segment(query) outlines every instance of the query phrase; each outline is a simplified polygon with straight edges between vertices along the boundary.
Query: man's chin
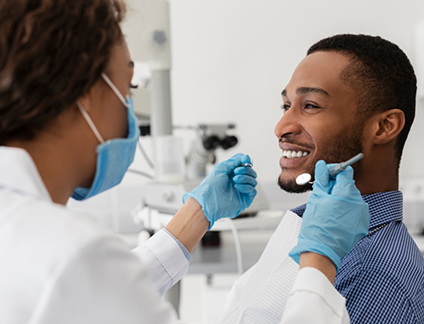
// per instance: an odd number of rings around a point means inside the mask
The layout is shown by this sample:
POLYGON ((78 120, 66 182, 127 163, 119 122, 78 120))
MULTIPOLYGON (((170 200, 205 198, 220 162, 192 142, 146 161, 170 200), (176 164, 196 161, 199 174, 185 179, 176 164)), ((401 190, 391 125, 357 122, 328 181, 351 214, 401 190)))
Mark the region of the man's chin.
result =
POLYGON ((292 180, 282 180, 279 176, 277 182, 281 189, 289 193, 304 193, 312 190, 312 184, 307 183, 306 185, 301 186, 297 185, 294 179, 292 180))

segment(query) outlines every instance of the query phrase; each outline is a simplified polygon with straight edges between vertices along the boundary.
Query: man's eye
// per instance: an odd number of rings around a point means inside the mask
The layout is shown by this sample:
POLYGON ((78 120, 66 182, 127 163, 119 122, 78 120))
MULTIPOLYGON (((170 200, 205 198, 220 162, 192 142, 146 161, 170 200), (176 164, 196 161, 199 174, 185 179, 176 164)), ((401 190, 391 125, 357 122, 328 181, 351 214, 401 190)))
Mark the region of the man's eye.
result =
POLYGON ((136 89, 140 86, 137 84, 138 85, 132 84, 130 84, 130 88, 132 89, 136 89))
POLYGON ((281 109, 285 112, 289 110, 290 109, 290 105, 286 104, 282 104, 284 105, 281 105, 281 109))
POLYGON ((313 109, 320 108, 318 106, 311 104, 306 104, 305 107, 305 109, 313 109))

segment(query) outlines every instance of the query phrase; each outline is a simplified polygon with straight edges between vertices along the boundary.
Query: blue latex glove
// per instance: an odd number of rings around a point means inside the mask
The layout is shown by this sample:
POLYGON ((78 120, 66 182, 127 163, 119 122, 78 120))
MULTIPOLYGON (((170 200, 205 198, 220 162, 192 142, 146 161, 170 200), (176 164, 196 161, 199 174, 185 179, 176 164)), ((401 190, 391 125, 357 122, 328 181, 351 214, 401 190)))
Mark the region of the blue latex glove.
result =
POLYGON ((363 200, 359 191, 354 184, 353 175, 353 170, 350 166, 344 171, 337 175, 335 179, 330 179, 328 169, 336 164, 327 165, 324 161, 318 161, 315 170, 315 180, 312 193, 307 203, 307 207, 303 216, 303 221, 299 235, 297 245, 290 251, 289 255, 299 264, 300 253, 310 251, 329 257, 335 265, 338 272, 342 258, 347 255, 356 244, 366 235, 369 228, 370 217, 367 205, 363 200))
POLYGON ((257 193, 255 187, 257 184, 256 180, 257 174, 251 167, 240 166, 243 164, 252 162, 248 155, 240 154, 236 154, 228 160, 216 165, 205 179, 201 183, 198 187, 183 196, 183 204, 191 197, 195 198, 200 204, 206 216, 210 223, 209 229, 211 229, 215 222, 222 218, 234 218, 250 206, 257 193))

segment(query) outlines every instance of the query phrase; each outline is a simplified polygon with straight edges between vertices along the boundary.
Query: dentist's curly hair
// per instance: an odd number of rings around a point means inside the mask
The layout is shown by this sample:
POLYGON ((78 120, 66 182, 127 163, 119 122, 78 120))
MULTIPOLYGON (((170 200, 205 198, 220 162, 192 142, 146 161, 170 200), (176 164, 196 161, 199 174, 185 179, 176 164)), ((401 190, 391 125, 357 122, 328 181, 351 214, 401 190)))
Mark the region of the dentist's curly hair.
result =
POLYGON ((108 64, 113 46, 121 39, 122 33, 119 25, 125 14, 125 5, 123 0, 0 0, 0 146, 14 140, 31 140, 52 121, 75 102, 95 84, 108 64))
POLYGON ((396 147, 396 156, 400 162, 403 149, 415 116, 417 81, 413 68, 406 54, 396 45, 380 37, 376 36, 345 34, 341 34, 324 39, 311 46, 306 55, 321 51, 335 51, 350 57, 351 62, 340 75, 341 81, 353 88, 358 95, 358 119, 363 123, 375 113, 397 108, 403 111, 405 116, 405 126, 397 138, 396 147))

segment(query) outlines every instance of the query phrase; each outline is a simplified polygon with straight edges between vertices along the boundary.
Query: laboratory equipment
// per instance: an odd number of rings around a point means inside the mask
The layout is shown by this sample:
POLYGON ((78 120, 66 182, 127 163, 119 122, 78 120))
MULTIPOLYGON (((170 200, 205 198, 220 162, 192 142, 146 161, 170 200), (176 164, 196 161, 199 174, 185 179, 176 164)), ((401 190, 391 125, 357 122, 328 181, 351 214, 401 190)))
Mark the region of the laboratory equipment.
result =
POLYGON ((424 234, 424 219, 423 215, 424 205, 424 177, 420 176, 401 176, 399 180, 399 190, 402 192, 404 205, 403 206, 403 222, 407 227, 409 233, 417 235, 420 234, 420 235, 424 234))
POLYGON ((151 133, 153 137, 172 134, 171 80, 170 82, 171 60, 170 27, 169 10, 169 2, 165 0, 127 0, 128 6, 132 9, 128 11, 125 21, 122 26, 129 48, 132 57, 135 62, 135 71, 133 83, 139 84, 141 83, 148 86, 148 95, 142 87, 133 91, 136 110, 136 115, 143 114, 147 112, 137 110, 147 106, 151 107, 148 113, 150 117, 151 133))
POLYGON ((192 143, 190 151, 187 157, 186 172, 186 176, 187 180, 202 180, 206 175, 206 168, 209 163, 214 164, 216 159, 215 152, 218 148, 222 148, 223 150, 227 150, 238 144, 238 138, 228 132, 236 128, 235 124, 201 124, 197 126, 198 134, 196 138, 192 143))
MULTIPOLYGON (((329 173, 330 177, 334 177, 338 174, 343 171, 349 166, 355 163, 363 158, 365 156, 361 153, 360 153, 355 156, 348 160, 349 161, 342 162, 334 166, 329 169, 329 173)), ((312 178, 311 174, 307 173, 303 173, 296 178, 296 183, 299 185, 304 185, 308 183, 312 184, 314 182, 310 182, 311 178, 312 178)))
MULTIPOLYGON (((153 224, 157 223, 151 220, 150 216, 156 215, 150 211, 154 211, 170 216, 174 215, 182 206, 182 197, 185 193, 189 192, 198 186, 201 181, 197 180, 187 180, 178 184, 171 184, 152 182, 144 186, 141 190, 141 194, 142 200, 139 208, 140 210, 145 208, 150 210, 147 217, 142 216, 141 218, 146 227, 156 229, 160 229, 153 224)), ((257 187, 258 194, 250 206, 240 215, 254 215, 260 211, 269 209, 268 201, 264 193, 259 184, 257 187)))
MULTIPOLYGON (((141 208, 147 208, 165 214, 172 215, 178 211, 182 206, 182 196, 186 193, 191 191, 199 185, 206 176, 208 166, 215 163, 216 159, 215 154, 216 150, 221 149, 228 149, 236 145, 238 141, 236 136, 229 132, 235 129, 235 124, 202 124, 195 128, 198 130, 195 140, 193 140, 191 148, 186 158, 186 163, 185 167, 186 171, 185 179, 180 179, 180 181, 167 181, 162 177, 157 177, 151 182, 144 186, 142 196, 141 208)), ((244 211, 241 215, 255 215, 258 211, 269 209, 269 204, 260 186, 257 189, 258 193, 251 206, 244 211)), ((169 163, 176 163, 172 156, 180 156, 173 153, 169 156, 169 163)), ((144 217, 142 217, 149 229, 155 222, 146 222, 144 217)), ((245 166, 252 167, 253 163, 241 163, 245 166)), ((154 224, 152 229, 159 229, 154 224)), ((167 160, 162 158, 162 164, 167 160)), ((159 171, 156 165, 155 172, 159 171)), ((179 149, 180 154, 183 149, 179 149)), ((166 150, 169 152, 176 150, 166 150)))
POLYGON ((155 181, 161 183, 172 183, 176 184, 184 182, 185 178, 185 162, 183 146, 183 139, 181 138, 169 135, 165 135, 153 138, 155 161, 154 165, 155 173, 155 181))
MULTIPOLYGON (((182 205, 181 197, 199 185, 206 175, 208 166, 215 163, 216 159, 215 153, 218 148, 225 150, 232 148, 238 143, 238 139, 232 132, 235 128, 234 124, 229 123, 213 124, 202 124, 197 127, 197 135, 188 154, 183 162, 181 157, 184 152, 184 148, 181 141, 177 139, 173 133, 170 72, 172 65, 171 54, 169 2, 165 0, 128 0, 129 10, 123 28, 135 66, 133 83, 141 86, 133 91, 137 117, 150 115, 149 125, 143 125, 143 132, 152 136, 153 150, 153 159, 149 164, 154 174, 150 182, 143 186, 140 202, 141 209, 146 208, 152 211, 173 215, 182 205)), ((269 205, 263 193, 259 187, 257 197, 245 214, 254 214, 260 210, 267 209, 269 205)), ((149 160, 146 154, 143 150, 143 155, 149 160)))

